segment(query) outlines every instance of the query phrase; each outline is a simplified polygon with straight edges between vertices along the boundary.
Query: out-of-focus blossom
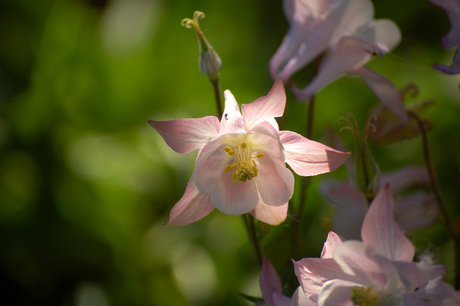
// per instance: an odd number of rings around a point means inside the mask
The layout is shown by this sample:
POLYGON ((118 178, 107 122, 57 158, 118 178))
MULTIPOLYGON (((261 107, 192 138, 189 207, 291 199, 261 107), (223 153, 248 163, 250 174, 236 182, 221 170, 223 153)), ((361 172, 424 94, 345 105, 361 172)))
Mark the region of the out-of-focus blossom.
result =
POLYGON ((270 71, 273 78, 281 78, 286 82, 295 73, 323 53, 326 54, 321 61, 318 73, 305 88, 299 89, 294 86, 292 90, 298 100, 305 101, 335 79, 345 74, 359 75, 367 85, 381 101, 385 105, 400 118, 403 123, 407 123, 407 116, 402 105, 402 101, 396 88, 390 80, 364 67, 367 62, 371 60, 374 55, 382 56, 393 49, 401 40, 399 28, 390 20, 373 20, 374 9, 370 0, 284 0, 284 7, 285 13, 290 24, 290 28, 281 45, 270 62, 270 71))
POLYGON ((287 297, 282 294, 282 286, 281 281, 276 271, 272 266, 267 256, 266 256, 262 265, 261 273, 259 282, 262 295, 267 306, 287 306, 291 305, 291 299, 287 297))
MULTIPOLYGON (((410 188, 426 186, 428 183, 428 175, 425 168, 416 166, 408 166, 390 173, 382 174, 381 176, 379 189, 382 189, 386 184, 390 184, 391 192, 397 194, 395 197, 395 218, 398 225, 404 232, 409 232, 416 229, 427 226, 436 221, 439 212, 435 199, 427 192, 420 190, 415 192, 407 193, 404 191, 410 188)), ((361 231, 361 227, 369 205, 363 193, 354 189, 349 182, 331 181, 326 181, 321 184, 320 191, 324 198, 333 204, 336 208, 333 219, 333 231, 348 239, 359 239, 361 231)))
MULTIPOLYGON (((362 241, 346 241, 333 232, 329 233, 320 258, 305 258, 295 263, 295 272, 298 278, 304 295, 311 301, 319 305, 448 305, 455 305, 460 302, 460 295, 447 284, 441 280, 446 271, 445 266, 422 262, 412 262, 415 251, 415 247, 399 228, 393 218, 393 203, 388 184, 376 197, 366 215, 361 232, 362 241)), ((310 305, 305 303, 293 303, 293 305, 310 305)), ((303 296, 297 292, 297 296, 303 296)))
POLYGON ((173 150, 183 154, 199 149, 194 171, 183 196, 171 211, 168 224, 183 225, 199 220, 211 212, 215 207, 225 214, 237 215, 249 212, 258 219, 269 224, 279 224, 286 218, 287 204, 293 194, 294 177, 290 170, 286 168, 285 161, 299 175, 310 176, 333 171, 345 161, 349 154, 335 150, 324 145, 307 139, 298 134, 288 131, 279 131, 275 118, 283 115, 286 102, 285 90, 282 81, 277 80, 268 95, 260 98, 249 104, 242 105, 242 114, 237 103, 230 91, 225 91, 225 110, 220 123, 217 117, 210 116, 197 119, 181 119, 169 121, 149 121, 173 150))
POLYGON ((460 1, 456 0, 428 0, 438 6, 442 8, 446 11, 451 24, 451 29, 447 34, 443 36, 442 40, 442 44, 444 48, 449 49, 457 47, 456 53, 454 57, 452 65, 449 67, 437 64, 433 65, 433 67, 445 73, 450 74, 460 74, 460 53, 459 49, 460 43, 460 1))

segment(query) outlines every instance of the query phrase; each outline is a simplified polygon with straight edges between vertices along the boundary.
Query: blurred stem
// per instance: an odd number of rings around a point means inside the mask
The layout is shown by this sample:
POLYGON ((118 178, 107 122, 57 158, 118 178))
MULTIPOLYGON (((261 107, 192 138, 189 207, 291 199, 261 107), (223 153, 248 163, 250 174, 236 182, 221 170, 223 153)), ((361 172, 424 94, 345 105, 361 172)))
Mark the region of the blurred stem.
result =
POLYGON ((210 81, 213 87, 214 97, 215 95, 216 109, 218 114, 217 116, 219 117, 223 115, 222 104, 222 94, 221 90, 220 77, 218 76, 212 79, 210 77, 210 81))
POLYGON ((313 127, 314 111, 314 107, 315 103, 316 95, 313 95, 310 100, 308 106, 307 124, 306 133, 306 138, 311 139, 312 139, 313 127))
POLYGON ((262 254, 255 226, 254 217, 248 213, 243 215, 242 214, 243 221, 245 225, 248 232, 251 243, 253 248, 256 261, 257 264, 259 269, 261 269, 263 260, 262 259, 262 254))
POLYGON ((455 272, 454 285, 455 289, 458 290, 460 286, 460 240, 458 235, 449 216, 448 212, 443 202, 435 177, 431 162, 428 143, 426 130, 422 121, 416 113, 412 111, 407 111, 408 115, 416 121, 422 138, 423 148, 423 153, 427 171, 429 176, 430 185, 433 193, 435 195, 436 201, 446 224, 446 226, 451 237, 454 241, 455 248, 454 259, 454 268, 455 272))

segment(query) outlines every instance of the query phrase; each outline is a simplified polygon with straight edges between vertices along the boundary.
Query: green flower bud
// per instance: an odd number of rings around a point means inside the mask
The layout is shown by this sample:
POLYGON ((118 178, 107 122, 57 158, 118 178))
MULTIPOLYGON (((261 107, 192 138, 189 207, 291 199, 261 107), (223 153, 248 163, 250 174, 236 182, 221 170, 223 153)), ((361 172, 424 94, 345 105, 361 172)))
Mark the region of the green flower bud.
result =
POLYGON ((194 28, 197 34, 200 55, 199 56, 199 71, 203 74, 209 75, 208 76, 211 81, 218 79, 218 74, 222 66, 222 62, 219 56, 212 47, 209 43, 201 30, 199 24, 199 20, 205 18, 205 13, 197 11, 194 14, 193 19, 186 18, 182 20, 182 25, 188 28, 194 28))

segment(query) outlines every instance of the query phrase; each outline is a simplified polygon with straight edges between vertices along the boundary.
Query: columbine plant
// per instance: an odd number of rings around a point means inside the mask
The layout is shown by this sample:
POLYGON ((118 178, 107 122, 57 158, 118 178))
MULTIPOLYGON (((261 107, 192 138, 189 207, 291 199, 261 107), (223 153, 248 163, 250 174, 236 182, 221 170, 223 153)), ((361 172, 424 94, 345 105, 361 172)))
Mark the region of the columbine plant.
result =
POLYGON ((296 291, 293 305, 325 305, 458 305, 460 298, 459 292, 455 292, 448 284, 441 281, 446 271, 445 267, 441 265, 433 265, 429 259, 419 262, 412 262, 415 251, 414 245, 400 230, 393 217, 393 200, 387 184, 374 200, 364 220, 361 231, 362 241, 347 241, 333 232, 329 233, 320 258, 305 258, 295 263, 295 272, 299 280, 301 287, 296 291))
POLYGON ((335 79, 346 73, 360 76, 363 80, 380 100, 406 124, 407 116, 404 110, 402 101, 397 90, 390 80, 364 67, 367 62, 371 60, 373 55, 383 55, 395 48, 401 38, 399 28, 390 20, 373 20, 374 9, 370 0, 306 0, 302 1, 284 0, 284 6, 285 14, 291 26, 280 47, 270 61, 270 71, 273 78, 281 77, 286 83, 292 75, 301 69, 321 54, 326 53, 321 62, 319 72, 307 86, 301 90, 293 85, 292 90, 297 99, 301 101, 307 101, 316 93, 335 79))
POLYGON ((286 100, 283 82, 278 79, 267 96, 262 97, 249 104, 243 105, 241 112, 235 99, 229 90, 225 91, 225 109, 221 120, 213 116, 209 116, 197 119, 181 119, 169 121, 149 121, 152 127, 156 129, 167 143, 174 151, 184 154, 199 149, 194 171, 183 196, 171 211, 168 224, 183 225, 199 220, 211 212, 215 207, 225 214, 238 215, 250 212, 255 217, 264 222, 275 225, 281 223, 287 216, 287 204, 293 194, 294 184, 294 177, 290 170, 286 168, 285 162, 300 176, 311 176, 333 171, 345 161, 349 154, 335 150, 322 144, 307 139, 296 133, 289 131, 280 131, 274 118, 283 116, 286 100))

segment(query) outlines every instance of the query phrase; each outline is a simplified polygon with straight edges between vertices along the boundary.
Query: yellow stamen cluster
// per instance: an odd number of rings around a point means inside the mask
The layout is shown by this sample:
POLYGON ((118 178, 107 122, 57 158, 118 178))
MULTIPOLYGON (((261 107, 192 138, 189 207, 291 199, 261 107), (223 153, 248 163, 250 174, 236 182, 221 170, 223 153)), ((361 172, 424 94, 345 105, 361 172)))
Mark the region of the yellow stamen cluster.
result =
POLYGON ((378 299, 378 295, 375 289, 374 289, 370 287, 358 287, 360 288, 356 288, 352 289, 351 299, 353 303, 353 305, 364 306, 370 306, 377 305, 378 299))
POLYGON ((258 170, 254 158, 262 158, 264 155, 264 153, 258 153, 254 155, 246 143, 242 142, 235 150, 228 146, 224 148, 228 155, 234 156, 233 163, 226 166, 224 172, 230 172, 236 168, 232 175, 232 179, 238 182, 250 180, 258 175, 258 170))

